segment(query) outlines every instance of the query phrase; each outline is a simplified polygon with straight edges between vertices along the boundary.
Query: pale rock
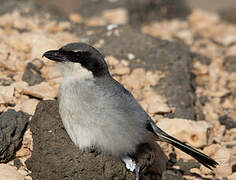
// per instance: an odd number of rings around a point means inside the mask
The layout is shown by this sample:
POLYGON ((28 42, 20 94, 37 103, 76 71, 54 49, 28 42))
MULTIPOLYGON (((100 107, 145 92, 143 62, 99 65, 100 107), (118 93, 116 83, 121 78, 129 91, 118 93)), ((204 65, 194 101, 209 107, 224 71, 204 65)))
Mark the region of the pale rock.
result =
POLYGON ((229 178, 229 180, 236 180, 236 172, 234 172, 229 178))
POLYGON ((219 164, 220 165, 216 167, 215 172, 216 176, 219 177, 226 177, 232 174, 232 167, 231 169, 232 161, 231 153, 230 149, 224 148, 220 148, 215 154, 213 157, 213 159, 215 159, 219 164))
POLYGON ((142 89, 140 88, 144 87, 145 83, 145 72, 143 68, 136 68, 138 69, 134 69, 132 73, 130 74, 131 75, 123 78, 124 84, 126 84, 128 87, 136 89, 142 89))
POLYGON ((171 119, 163 118, 157 123, 160 128, 171 135, 180 140, 184 142, 186 142, 195 147, 202 147, 208 144, 208 137, 211 136, 210 130, 212 129, 212 125, 205 121, 195 121, 183 119, 177 119, 179 118, 171 119))
POLYGON ((35 111, 36 107, 39 102, 39 100, 31 98, 32 99, 29 99, 25 101, 21 104, 21 107, 22 111, 23 111, 31 115, 33 115, 35 111))
POLYGON ((45 35, 46 34, 38 33, 26 33, 22 35, 24 39, 25 42, 30 45, 31 49, 30 59, 41 58, 44 52, 45 52, 51 49, 57 49, 62 46, 61 45, 61 44, 53 38, 45 35))
POLYGON ((232 44, 236 42, 236 35, 232 34, 228 34, 224 35, 222 39, 221 38, 221 42, 226 46, 230 46, 228 45, 232 44))
POLYGON ((201 174, 200 170, 197 168, 193 168, 191 169, 190 170, 191 173, 201 174))
POLYGON ((232 46, 228 47, 226 52, 226 56, 236 56, 236 44, 235 44, 232 46))
POLYGON ((22 169, 19 169, 18 171, 21 175, 25 177, 26 176, 29 174, 26 170, 22 169))
POLYGON ((113 72, 114 74, 121 75, 125 75, 130 73, 130 68, 128 67, 118 67, 120 68, 116 68, 113 72))
POLYGON ((21 94, 19 94, 16 90, 14 96, 15 96, 14 103, 15 101, 16 105, 20 107, 21 110, 21 104, 28 100, 29 98, 30 100, 29 96, 21 94))
MULTIPOLYGON (((107 26, 107 30, 110 31, 117 28, 118 26, 118 24, 110 24, 108 25, 107 26)), ((108 34, 110 34, 110 35, 107 36, 110 36, 111 35, 111 33, 112 32, 108 32, 108 34)))
POLYGON ((136 56, 132 53, 128 53, 127 57, 128 57, 129 60, 132 60, 136 58, 136 56))
POLYGON ((112 66, 118 65, 119 63, 119 62, 115 57, 111 56, 106 56, 105 59, 108 64, 112 66))
POLYGON ((28 95, 30 95, 34 97, 45 99, 55 98, 57 95, 57 90, 52 87, 46 82, 42 82, 42 83, 32 86, 27 86, 29 87, 24 88, 23 92, 28 95))
POLYGON ((16 70, 19 72, 24 72, 26 67, 27 63, 26 61, 16 61, 15 64, 16 70))
POLYGON ((107 24, 107 22, 104 18, 98 17, 91 17, 85 20, 85 24, 88 26, 103 26, 107 24))
POLYGON ((158 85, 157 84, 158 82, 161 77, 162 76, 160 76, 156 73, 154 73, 150 71, 149 70, 146 74, 146 79, 148 83, 152 86, 158 85))
POLYGON ((131 93, 134 95, 135 99, 139 100, 143 99, 143 94, 141 89, 134 89, 130 91, 132 92, 131 93))
POLYGON ((122 64, 120 65, 127 66, 129 65, 129 61, 122 59, 120 63, 122 64))
POLYGON ((5 59, 1 60, 0 58, 0 67, 4 68, 6 70, 14 72, 16 71, 16 66, 15 61, 16 63, 15 59, 11 58, 8 58, 10 59, 6 61, 5 59))
POLYGON ((43 29, 48 33, 56 33, 61 32, 66 29, 69 29, 70 27, 70 23, 68 22, 59 22, 59 23, 55 21, 51 21, 49 22, 45 25, 43 29))
POLYGON ((50 80, 55 79, 61 77, 61 74, 57 66, 53 65, 54 66, 44 66, 41 70, 42 75, 46 80, 50 80))
POLYGON ((12 85, 15 89, 16 91, 20 93, 23 92, 24 89, 28 87, 28 83, 24 81, 20 81, 12 83, 12 85))
POLYGON ((104 19, 106 19, 109 23, 116 24, 126 24, 128 21, 128 13, 126 9, 122 8, 118 8, 116 9, 111 9, 103 11, 102 15, 104 19))
POLYGON ((73 13, 69 14, 69 19, 73 22, 79 24, 81 24, 83 22, 83 18, 78 14, 76 13, 73 13))
POLYGON ((0 86, 0 104, 11 103, 13 100, 14 91, 14 87, 12 85, 10 86, 0 86))
POLYGON ((16 152, 16 156, 17 158, 22 157, 26 157, 30 155, 31 155, 31 151, 27 148, 24 148, 23 146, 16 152))
POLYGON ((27 129, 23 137, 23 143, 22 141, 23 146, 31 150, 32 153, 33 148, 33 144, 32 131, 31 133, 30 129, 27 129))
POLYGON ((208 146, 206 146, 203 150, 203 152, 209 156, 212 156, 222 147, 218 144, 212 144, 208 146))
POLYGON ((49 85, 52 86, 57 89, 57 86, 59 86, 61 81, 62 81, 62 77, 60 77, 58 78, 52 79, 48 81, 49 85))
POLYGON ((157 95, 149 96, 149 97, 145 99, 148 105, 148 112, 152 114, 159 113, 165 113, 170 112, 170 108, 167 106, 166 101, 162 96, 155 94, 157 95))
POLYGON ((22 81, 22 79, 24 72, 22 71, 20 71, 16 73, 13 77, 13 78, 16 82, 21 81, 22 81))
POLYGON ((0 178, 3 180, 24 180, 24 177, 17 171, 16 167, 13 167, 9 165, 5 164, 0 164, 0 178))

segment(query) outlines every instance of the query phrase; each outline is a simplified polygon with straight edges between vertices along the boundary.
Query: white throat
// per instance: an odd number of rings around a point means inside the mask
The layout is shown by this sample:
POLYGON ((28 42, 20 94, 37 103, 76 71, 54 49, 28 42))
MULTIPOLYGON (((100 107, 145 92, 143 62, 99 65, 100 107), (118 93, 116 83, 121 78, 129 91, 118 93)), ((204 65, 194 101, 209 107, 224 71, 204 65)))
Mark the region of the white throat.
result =
POLYGON ((83 67, 82 67, 80 63, 66 62, 64 63, 57 63, 58 66, 61 73, 62 73, 63 79, 67 79, 82 80, 90 80, 94 79, 93 73, 85 68, 83 67))

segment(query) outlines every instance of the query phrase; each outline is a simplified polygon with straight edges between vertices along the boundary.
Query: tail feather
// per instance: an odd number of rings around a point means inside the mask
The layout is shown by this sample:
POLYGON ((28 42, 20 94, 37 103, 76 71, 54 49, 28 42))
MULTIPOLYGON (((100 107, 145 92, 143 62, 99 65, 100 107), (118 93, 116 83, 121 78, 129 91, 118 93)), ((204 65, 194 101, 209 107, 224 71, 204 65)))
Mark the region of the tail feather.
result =
POLYGON ((163 131, 159 128, 158 128, 154 122, 151 122, 151 125, 154 132, 158 137, 159 139, 163 141, 171 144, 177 148, 183 151, 191 156, 197 160, 206 167, 212 170, 212 168, 215 168, 218 164, 215 160, 197 150, 186 144, 178 140, 173 137, 172 137, 163 131))

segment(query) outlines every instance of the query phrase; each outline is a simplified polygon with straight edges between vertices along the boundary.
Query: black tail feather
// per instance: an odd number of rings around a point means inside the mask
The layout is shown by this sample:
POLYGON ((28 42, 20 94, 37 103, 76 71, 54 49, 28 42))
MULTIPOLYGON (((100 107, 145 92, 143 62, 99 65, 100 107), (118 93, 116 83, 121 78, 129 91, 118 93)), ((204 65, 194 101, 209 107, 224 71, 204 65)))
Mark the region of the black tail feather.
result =
POLYGON ((191 156, 197 160, 206 167, 212 170, 212 168, 215 168, 218 164, 215 160, 211 158, 197 150, 186 144, 178 140, 173 137, 172 137, 157 127, 154 122, 151 122, 151 125, 154 132, 158 137, 159 139, 163 141, 171 144, 177 148, 183 151, 191 156))

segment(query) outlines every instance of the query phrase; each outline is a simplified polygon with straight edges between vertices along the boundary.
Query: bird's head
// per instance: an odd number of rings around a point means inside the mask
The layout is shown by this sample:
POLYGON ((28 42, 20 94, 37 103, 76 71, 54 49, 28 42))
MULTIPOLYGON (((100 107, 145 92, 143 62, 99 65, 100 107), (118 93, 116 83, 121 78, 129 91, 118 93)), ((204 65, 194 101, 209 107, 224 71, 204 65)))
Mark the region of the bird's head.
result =
POLYGON ((44 53, 43 56, 51 60, 56 61, 59 66, 59 68, 64 76, 71 74, 69 73, 77 72, 78 74, 82 72, 90 74, 89 73, 95 77, 101 77, 106 75, 109 74, 108 67, 104 59, 104 57, 98 50, 93 47, 89 45, 84 43, 80 43, 76 42, 77 43, 71 43, 64 46, 57 50, 51 50, 44 53))

